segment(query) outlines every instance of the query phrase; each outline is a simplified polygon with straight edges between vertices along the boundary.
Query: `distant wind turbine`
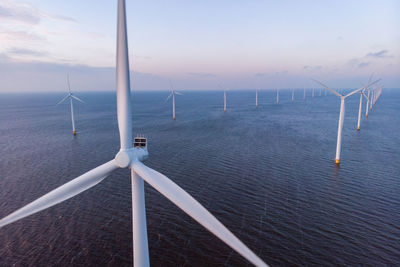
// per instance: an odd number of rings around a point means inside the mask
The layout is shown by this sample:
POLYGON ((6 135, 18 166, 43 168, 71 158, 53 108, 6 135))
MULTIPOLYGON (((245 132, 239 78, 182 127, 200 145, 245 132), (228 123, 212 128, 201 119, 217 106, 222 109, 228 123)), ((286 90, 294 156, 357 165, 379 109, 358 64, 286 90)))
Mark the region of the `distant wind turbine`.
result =
POLYGON ((175 95, 182 95, 182 93, 175 91, 173 88, 171 81, 170 80, 171 91, 170 95, 169 95, 166 100, 167 102, 172 95, 172 104, 173 120, 177 119, 176 118, 175 113, 175 95))
POLYGON ((256 89, 256 103, 255 104, 257 108, 258 106, 258 89, 256 89))
POLYGON ((279 87, 276 91, 276 103, 279 104, 279 87))
POLYGON ((367 100, 366 107, 366 111, 365 116, 368 117, 369 109, 370 95, 370 90, 368 90, 368 94, 365 96, 367 100))
POLYGON ((321 85, 330 91, 341 99, 340 111, 339 118, 338 128, 337 141, 336 153, 335 162, 338 166, 340 163, 341 143, 343 125, 345 112, 345 99, 350 96, 355 94, 374 84, 380 80, 377 80, 369 84, 356 90, 355 90, 348 94, 343 96, 336 91, 331 89, 317 80, 312 79, 312 80, 321 85))
POLYGON ((171 180, 162 174, 146 166, 141 161, 148 157, 147 142, 144 138, 135 138, 135 145, 132 144, 132 114, 130 92, 129 63, 125 7, 125 0, 118 0, 117 51, 117 113, 120 138, 120 149, 115 158, 93 169, 50 192, 0 220, 0 228, 11 223, 67 200, 98 184, 115 170, 119 168, 131 168, 132 194, 133 252, 134 267, 149 266, 149 260, 144 189, 144 180, 200 224, 256 266, 268 266, 195 199, 171 180))
POLYGON ((70 101, 70 109, 72 125, 72 131, 73 135, 76 135, 75 122, 74 116, 73 99, 74 99, 80 102, 84 103, 84 101, 74 95, 71 91, 69 79, 69 75, 67 73, 68 94, 63 99, 56 104, 57 105, 61 104, 62 103, 66 100, 69 99, 70 101))
MULTIPOLYGON (((362 109, 362 101, 364 96, 365 98, 365 90, 369 89, 368 88, 364 88, 366 89, 360 91, 360 97, 359 108, 358 115, 357 128, 356 128, 359 132, 360 130, 361 117, 362 109)), ((367 82, 370 83, 372 78, 372 74, 367 82)))
POLYGON ((304 88, 303 98, 305 101, 306 97, 306 88, 304 88))
POLYGON ((292 96, 291 99, 293 103, 294 101, 294 89, 292 89, 292 96))
POLYGON ((315 89, 313 87, 312 89, 312 98, 314 98, 314 93, 315 89))

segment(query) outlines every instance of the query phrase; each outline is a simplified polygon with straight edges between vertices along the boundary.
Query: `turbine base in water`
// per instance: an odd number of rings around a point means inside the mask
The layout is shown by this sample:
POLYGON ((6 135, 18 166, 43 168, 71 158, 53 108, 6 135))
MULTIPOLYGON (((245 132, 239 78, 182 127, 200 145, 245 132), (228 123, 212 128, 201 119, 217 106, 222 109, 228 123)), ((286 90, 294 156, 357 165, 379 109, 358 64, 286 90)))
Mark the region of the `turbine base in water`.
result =
POLYGON ((360 131, 360 127, 358 125, 357 130, 360 131))
POLYGON ((76 131, 73 131, 73 135, 75 136, 76 135, 76 131))
POLYGON ((340 159, 336 159, 335 162, 336 165, 339 165, 340 163, 340 159))

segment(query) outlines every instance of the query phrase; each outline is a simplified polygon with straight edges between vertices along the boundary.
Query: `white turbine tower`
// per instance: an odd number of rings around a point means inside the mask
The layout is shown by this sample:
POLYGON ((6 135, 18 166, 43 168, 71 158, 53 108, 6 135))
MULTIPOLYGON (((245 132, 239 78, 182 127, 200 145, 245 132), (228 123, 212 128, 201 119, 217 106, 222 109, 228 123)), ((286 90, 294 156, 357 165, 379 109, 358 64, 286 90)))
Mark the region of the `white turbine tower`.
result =
POLYGON ((316 89, 312 88, 312 98, 314 98, 314 94, 315 90, 316 89))
POLYGON ((366 111, 365 116, 368 117, 369 108, 370 98, 370 92, 372 91, 368 90, 368 94, 365 96, 367 100, 366 107, 366 111))
POLYGON ((294 89, 292 89, 292 96, 291 99, 293 103, 294 101, 294 89))
POLYGON ((167 98, 166 100, 167 102, 172 95, 172 108, 173 120, 177 119, 176 118, 175 113, 175 95, 181 95, 183 94, 174 90, 171 81, 170 83, 171 88, 171 92, 170 94, 167 98))
POLYGON ((195 220, 256 266, 268 266, 197 201, 171 180, 162 174, 144 165, 141 161, 148 156, 147 147, 143 148, 132 145, 132 122, 128 52, 125 7, 125 0, 118 0, 117 52, 117 109, 118 125, 120 136, 120 149, 115 158, 89 171, 52 191, 0 220, 0 228, 6 225, 64 201, 77 195, 99 183, 118 168, 131 168, 132 189, 133 243, 134 267, 149 266, 149 261, 144 192, 144 180, 195 220))
POLYGON ((306 88, 304 88, 303 98, 305 101, 306 97, 306 88))
POLYGON ((258 106, 258 89, 256 89, 256 99, 255 102, 256 100, 255 104, 257 108, 258 106))
POLYGON ((226 97, 227 99, 226 95, 226 91, 224 88, 224 112, 226 112, 227 104, 227 100, 226 97))
POLYGON ((276 91, 276 103, 279 104, 279 87, 276 91))
POLYGON ((338 128, 337 141, 336 153, 335 162, 338 166, 340 163, 341 143, 342 133, 345 111, 345 99, 350 96, 355 94, 369 87, 370 85, 374 84, 380 80, 378 80, 374 81, 374 82, 367 85, 356 90, 355 90, 348 94, 343 96, 334 90, 331 89, 317 80, 311 79, 321 85, 330 91, 341 99, 340 111, 339 118, 338 128))
POLYGON ((72 127, 72 131, 73 135, 76 135, 75 121, 74 116, 73 99, 74 99, 83 103, 84 103, 84 101, 75 96, 71 91, 69 79, 69 75, 67 73, 68 94, 63 99, 56 104, 57 105, 61 104, 62 103, 66 100, 69 99, 70 101, 70 108, 72 127))
MULTIPOLYGON (((365 88, 364 90, 360 91, 360 96, 359 109, 358 114, 357 129, 359 132, 360 128, 361 119, 362 107, 362 101, 364 96, 365 98, 365 90, 366 90, 369 88, 365 88)), ((371 75, 368 81, 369 84, 372 78, 372 75, 371 75)))

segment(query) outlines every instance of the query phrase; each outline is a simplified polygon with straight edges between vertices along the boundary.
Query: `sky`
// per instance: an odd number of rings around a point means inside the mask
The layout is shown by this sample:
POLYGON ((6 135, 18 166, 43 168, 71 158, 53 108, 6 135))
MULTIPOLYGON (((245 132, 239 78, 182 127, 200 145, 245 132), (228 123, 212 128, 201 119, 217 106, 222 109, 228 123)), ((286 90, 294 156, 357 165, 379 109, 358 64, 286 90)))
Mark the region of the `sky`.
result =
MULTIPOLYGON (((321 80, 332 88, 357 88, 366 83, 371 75, 375 78, 382 78, 381 86, 400 89, 400 4, 398 0, 364 1, 318 0, 217 0, 157 0, 149 1, 127 0, 127 18, 132 90, 169 90, 169 79, 177 90, 216 90, 221 86, 228 89, 261 89, 319 87, 310 78, 321 80)), ((0 0, 0 92, 61 92, 66 90, 66 77, 69 73, 72 89, 76 91, 115 91, 116 14, 116 0, 0 0)))

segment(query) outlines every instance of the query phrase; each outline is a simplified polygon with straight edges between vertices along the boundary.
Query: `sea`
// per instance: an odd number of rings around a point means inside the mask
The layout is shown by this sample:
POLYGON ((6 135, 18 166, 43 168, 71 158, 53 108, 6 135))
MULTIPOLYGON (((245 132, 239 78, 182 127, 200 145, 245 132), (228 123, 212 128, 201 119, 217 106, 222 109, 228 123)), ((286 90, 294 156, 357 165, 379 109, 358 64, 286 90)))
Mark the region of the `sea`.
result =
MULTIPOLYGON (((385 89, 366 119, 363 99, 361 130, 356 130, 360 94, 346 98, 346 112, 343 131, 341 162, 339 167, 334 163, 340 103, 335 95, 316 92, 313 98, 310 88, 303 99, 303 89, 295 89, 295 101, 291 101, 291 90, 280 90, 280 103, 275 103, 276 90, 259 90, 259 106, 255 107, 255 90, 227 91, 227 111, 223 112, 223 91, 182 91, 183 95, 176 95, 176 120, 172 120, 172 102, 166 100, 168 91, 132 92, 133 135, 145 135, 148 139, 149 158, 143 163, 167 176, 196 199, 267 263, 273 266, 400 266, 400 89, 385 89)), ((115 92, 75 92, 85 103, 74 102, 77 136, 72 135, 69 104, 55 104, 64 97, 64 93, 29 93, 0 94, 0 218, 99 165, 113 159, 119 148, 115 92)), ((0 266, 132 266, 132 253, 131 179, 129 170, 122 169, 116 171, 98 185, 69 200, 4 227, 0 229, 0 266)), ((252 266, 245 259, 201 226, 149 185, 145 186, 150 262, 152 266, 252 266)))

